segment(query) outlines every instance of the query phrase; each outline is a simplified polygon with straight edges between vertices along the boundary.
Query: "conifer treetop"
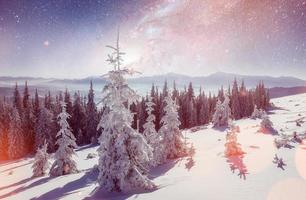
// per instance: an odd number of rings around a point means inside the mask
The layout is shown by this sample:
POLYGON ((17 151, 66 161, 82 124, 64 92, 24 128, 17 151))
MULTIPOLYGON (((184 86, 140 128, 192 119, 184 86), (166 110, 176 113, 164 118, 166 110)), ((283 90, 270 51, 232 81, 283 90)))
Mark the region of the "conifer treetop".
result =
POLYGON ((114 69, 103 75, 101 76, 108 79, 109 83, 104 87, 102 100, 101 102, 108 106, 112 106, 112 102, 114 102, 115 95, 119 95, 123 103, 128 103, 128 106, 135 102, 140 98, 136 93, 136 92, 129 87, 125 78, 126 75, 133 75, 140 72, 135 71, 134 69, 126 68, 122 68, 123 62, 122 54, 123 55, 125 55, 125 53, 120 51, 119 40, 119 30, 118 32, 116 45, 115 47, 108 45, 106 46, 114 51, 112 53, 108 55, 108 57, 107 61, 108 61, 110 65, 114 67, 114 69))

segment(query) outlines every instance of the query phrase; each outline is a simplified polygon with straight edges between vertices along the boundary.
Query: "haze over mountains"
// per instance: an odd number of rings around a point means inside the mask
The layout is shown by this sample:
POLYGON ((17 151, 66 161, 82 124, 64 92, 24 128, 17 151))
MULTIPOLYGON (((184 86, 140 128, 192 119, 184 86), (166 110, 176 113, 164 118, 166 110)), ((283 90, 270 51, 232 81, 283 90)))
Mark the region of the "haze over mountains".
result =
POLYGON ((222 86, 227 86, 232 83, 235 78, 240 82, 244 80, 247 87, 254 87, 260 81, 264 81, 266 87, 285 87, 302 86, 306 86, 306 80, 304 80, 292 77, 282 77, 260 76, 242 75, 230 73, 219 72, 206 76, 197 76, 193 77, 174 73, 170 73, 163 75, 147 77, 142 77, 132 80, 132 82, 147 83, 162 83, 165 79, 171 83, 175 80, 177 84, 186 85, 190 82, 196 85, 201 85, 205 87, 206 86, 213 88, 222 86))
MULTIPOLYGON (((181 74, 173 73, 169 73, 161 75, 148 76, 135 78, 130 78, 128 83, 137 84, 149 84, 162 85, 166 79, 171 85, 175 80, 178 85, 187 85, 190 81, 195 85, 207 86, 212 88, 219 87, 222 85, 226 86, 232 83, 235 78, 239 81, 244 80, 247 87, 254 87, 259 81, 263 81, 267 87, 287 87, 304 86, 306 85, 306 81, 298 78, 287 76, 276 77, 268 76, 262 76, 242 75, 231 73, 218 72, 207 76, 189 76, 181 74)), ((61 85, 66 85, 67 87, 71 84, 88 84, 91 80, 97 84, 104 84, 106 80, 100 77, 96 76, 89 77, 81 79, 65 79, 47 78, 25 77, 18 77, 2 76, 0 79, 0 86, 8 86, 16 83, 23 84, 27 80, 32 85, 46 86, 61 85)))
MULTIPOLYGON (((305 91, 306 81, 298 78, 287 76, 277 77, 265 76, 242 75, 231 73, 218 72, 207 76, 195 76, 195 77, 174 73, 169 73, 161 75, 147 76, 143 76, 128 79, 129 83, 142 94, 146 94, 153 83, 157 86, 162 86, 166 79, 171 88, 174 81, 176 82, 178 88, 182 88, 192 82, 195 88, 199 88, 201 86, 207 91, 213 91, 221 87, 222 84, 226 89, 231 84, 235 78, 240 82, 244 80, 246 87, 251 88, 256 86, 259 81, 263 81, 268 88, 275 88, 272 90, 277 92, 277 96, 284 96, 283 92, 295 94, 300 93, 305 91)), ((92 80, 96 90, 101 90, 106 81, 105 79, 97 76, 94 76, 81 79, 65 79, 47 78, 25 77, 16 77, 2 76, 0 79, 0 87, 2 87, 0 95, 5 91, 5 95, 11 92, 6 88, 11 88, 16 82, 20 85, 23 85, 26 80, 32 89, 37 87, 42 92, 47 89, 53 91, 63 90, 67 88, 73 91, 79 90, 80 91, 88 91, 90 81, 92 80)))

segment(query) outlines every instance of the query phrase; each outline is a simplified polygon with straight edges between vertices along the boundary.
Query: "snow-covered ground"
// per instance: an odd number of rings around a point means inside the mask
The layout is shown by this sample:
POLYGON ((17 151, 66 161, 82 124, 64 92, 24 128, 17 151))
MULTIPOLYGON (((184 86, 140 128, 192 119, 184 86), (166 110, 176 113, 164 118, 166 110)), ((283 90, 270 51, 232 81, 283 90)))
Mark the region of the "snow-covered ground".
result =
MULTIPOLYGON (((263 199, 274 200, 289 199, 306 200, 306 145, 296 145, 291 149, 284 148, 276 149, 274 145, 274 136, 258 133, 260 120, 243 119, 235 123, 241 128, 237 136, 242 149, 246 153, 244 157, 228 159, 224 157, 226 130, 217 130, 210 127, 194 132, 190 131, 185 132, 188 142, 193 143, 196 152, 193 158, 185 158, 169 162, 152 170, 150 174, 159 188, 150 192, 134 194, 107 194, 102 191, 95 192, 98 185, 96 183, 97 173, 91 170, 96 163, 98 158, 86 159, 88 153, 96 153, 97 147, 84 147, 78 150, 76 159, 80 173, 53 178, 47 176, 39 178, 32 178, 31 166, 34 158, 29 158, 0 164, 0 199, 14 199, 18 200, 35 199, 113 199, 225 199, 261 200, 263 199), (276 153, 287 164, 284 171, 272 162, 276 153)), ((272 102, 281 109, 271 111, 270 116, 276 128, 280 133, 291 135, 295 130, 298 134, 306 132, 306 108, 306 94, 277 98, 272 102), (296 120, 300 121, 301 126, 297 126, 296 120)))

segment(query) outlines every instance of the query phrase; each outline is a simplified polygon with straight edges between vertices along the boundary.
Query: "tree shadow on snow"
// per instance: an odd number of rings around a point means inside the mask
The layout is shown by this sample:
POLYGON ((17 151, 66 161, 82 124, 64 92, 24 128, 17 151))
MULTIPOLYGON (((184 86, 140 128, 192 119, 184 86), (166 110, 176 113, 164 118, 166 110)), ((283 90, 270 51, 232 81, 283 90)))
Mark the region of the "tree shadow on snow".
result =
POLYGON ((85 150, 86 149, 92 148, 98 146, 98 144, 91 144, 87 145, 81 146, 77 149, 76 148, 76 152, 85 150))
POLYGON ((30 162, 23 164, 9 168, 2 171, 0 173, 2 173, 13 170, 14 169, 15 169, 28 165, 32 163, 30 162))
POLYGON ((183 158, 178 158, 180 159, 176 159, 170 160, 164 164, 160 165, 156 167, 151 170, 150 169, 150 174, 152 178, 153 179, 154 179, 165 174, 166 173, 170 170, 177 164, 181 161, 182 161, 183 158))
POLYGON ((0 191, 6 189, 13 187, 15 187, 19 185, 24 184, 27 182, 32 180, 34 178, 30 177, 32 178, 28 178, 20 181, 16 183, 11 184, 6 186, 0 187, 0 191))
POLYGON ((120 200, 124 200, 134 195, 135 195, 135 198, 137 198, 139 194, 151 193, 157 190, 159 188, 157 188, 154 190, 144 190, 138 189, 140 190, 134 190, 127 193, 119 192, 109 192, 99 188, 98 186, 92 193, 89 197, 84 198, 84 200, 120 200))
POLYGON ((185 167, 189 172, 193 166, 194 168, 195 162, 193 158, 194 157, 189 157, 188 156, 187 161, 185 164, 185 167))
POLYGON ((32 198, 31 200, 36 200, 43 199, 41 200, 48 199, 59 199, 66 196, 67 195, 78 192, 78 190, 87 186, 97 181, 98 172, 94 169, 95 170, 90 170, 85 173, 82 177, 78 179, 68 183, 62 187, 59 187, 52 190, 38 197, 32 198))
MULTIPOLYGON (((34 182, 29 185, 24 187, 20 187, 10 192, 0 196, 0 199, 4 199, 8 197, 12 196, 29 189, 31 188, 45 183, 52 179, 52 177, 44 177, 46 178, 42 178, 34 182)), ((4 189, 20 185, 25 183, 34 179, 34 177, 32 177, 23 180, 17 183, 1 188, 0 189, 4 189)))
POLYGON ((217 131, 223 132, 228 129, 228 126, 222 126, 218 127, 213 127, 214 130, 219 130, 217 131))
MULTIPOLYGON (((144 190, 140 189, 131 191, 127 193, 119 192, 110 192, 106 191, 103 189, 98 187, 91 193, 89 197, 85 198, 85 200, 106 200, 104 199, 113 200, 123 200, 135 195, 135 198, 137 198, 139 194, 151 193, 165 186, 157 186, 156 189, 152 190, 144 190)), ((149 178, 152 180, 156 178, 165 174, 177 164, 181 161, 182 161, 182 158, 178 159, 171 160, 167 162, 152 169, 151 169, 149 178)))
POLYGON ((280 110, 285 111, 289 111, 291 110, 281 107, 273 106, 275 107, 271 107, 267 112, 267 114, 274 114, 275 112, 273 111, 280 110))
POLYGON ((30 158, 19 158, 21 159, 11 160, 6 160, 0 161, 0 167, 2 167, 13 164, 28 160, 30 158))
POLYGON ((270 135, 274 136, 279 135, 278 131, 273 128, 266 128, 262 127, 256 132, 268 135, 270 135))

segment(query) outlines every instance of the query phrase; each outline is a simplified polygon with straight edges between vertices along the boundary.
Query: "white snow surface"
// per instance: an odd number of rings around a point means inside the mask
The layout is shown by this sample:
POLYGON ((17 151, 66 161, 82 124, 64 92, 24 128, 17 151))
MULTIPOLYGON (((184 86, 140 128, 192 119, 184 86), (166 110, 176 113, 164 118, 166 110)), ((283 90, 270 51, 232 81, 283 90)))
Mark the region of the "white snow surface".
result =
MULTIPOLYGON (((275 137, 278 137, 256 132, 260 129, 260 120, 244 119, 235 122, 240 128, 240 132, 236 135, 242 149, 246 153, 243 158, 239 160, 240 165, 244 165, 248 172, 245 179, 239 177, 237 169, 233 174, 230 168, 230 164, 224 156, 226 129, 213 129, 210 125, 194 132, 188 130, 184 132, 188 142, 193 144, 196 151, 192 162, 188 157, 168 162, 151 170, 151 179, 160 187, 154 191, 135 191, 129 194, 115 193, 108 193, 102 190, 98 190, 97 177, 97 172, 91 170, 98 162, 98 157, 91 159, 85 159, 89 153, 96 153, 97 147, 84 146, 77 150, 75 157, 80 173, 56 177, 48 177, 32 178, 32 170, 33 158, 28 158, 0 163, 0 199, 14 199, 18 200, 37 199, 146 199, 199 199, 260 200, 264 199, 271 200, 280 200, 285 199, 306 200, 306 140, 302 145, 295 144, 293 149, 276 149, 273 142, 275 137), (272 162, 276 153, 287 165, 283 171, 272 162)), ((306 121, 306 94, 300 94, 271 100, 279 109, 271 111, 269 115, 275 129, 281 133, 289 135, 295 131, 299 134, 306 132, 306 122, 296 126, 295 120, 306 121)))

